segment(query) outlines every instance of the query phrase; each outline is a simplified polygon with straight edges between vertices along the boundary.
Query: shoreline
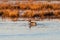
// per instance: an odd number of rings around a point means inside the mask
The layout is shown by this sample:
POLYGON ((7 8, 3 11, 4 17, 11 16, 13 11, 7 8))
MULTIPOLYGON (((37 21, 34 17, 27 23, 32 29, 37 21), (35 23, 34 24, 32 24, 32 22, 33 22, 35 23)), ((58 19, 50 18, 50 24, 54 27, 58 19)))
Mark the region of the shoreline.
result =
POLYGON ((3 22, 14 22, 25 21, 29 22, 31 20, 31 22, 33 22, 36 21, 34 22, 39 21, 41 22, 46 21, 59 21, 60 23, 60 19, 36 19, 38 20, 33 19, 27 19, 29 18, 25 19, 27 18, 21 18, 15 21, 10 20, 12 19, 0 19, 0 23, 3 22))

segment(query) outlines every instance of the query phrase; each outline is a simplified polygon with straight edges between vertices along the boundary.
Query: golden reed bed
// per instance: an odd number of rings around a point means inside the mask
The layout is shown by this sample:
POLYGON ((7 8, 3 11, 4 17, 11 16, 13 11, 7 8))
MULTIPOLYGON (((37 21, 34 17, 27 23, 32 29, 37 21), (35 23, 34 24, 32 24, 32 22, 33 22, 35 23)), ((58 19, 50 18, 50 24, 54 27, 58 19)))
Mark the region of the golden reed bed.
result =
POLYGON ((4 2, 6 3, 2 2, 4 3, 0 3, 0 17, 2 17, 2 19, 7 18, 18 20, 18 18, 22 18, 20 17, 25 18, 35 18, 42 19, 49 18, 47 19, 54 18, 60 18, 60 3, 56 3, 44 2, 45 3, 42 2, 34 3, 30 1, 29 1, 25 3, 19 2, 13 4, 12 2, 11 4, 9 3, 4 2))

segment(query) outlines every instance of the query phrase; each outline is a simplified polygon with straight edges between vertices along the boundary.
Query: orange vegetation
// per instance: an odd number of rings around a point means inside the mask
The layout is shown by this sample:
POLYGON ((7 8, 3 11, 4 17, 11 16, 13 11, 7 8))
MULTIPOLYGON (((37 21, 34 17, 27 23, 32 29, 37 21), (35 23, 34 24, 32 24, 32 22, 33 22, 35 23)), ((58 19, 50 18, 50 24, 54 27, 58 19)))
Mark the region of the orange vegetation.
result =
POLYGON ((54 16, 60 18, 60 4, 53 4, 55 3, 51 4, 47 3, 49 2, 43 3, 42 2, 36 3, 31 2, 33 3, 30 2, 26 2, 28 3, 23 3, 11 4, 1 3, 0 6, 0 17, 2 15, 3 18, 7 18, 5 17, 13 19, 15 18, 15 19, 20 17, 20 14, 19 11, 22 10, 24 11, 25 10, 24 14, 22 16, 21 14, 22 17, 35 18, 35 17, 46 18, 48 17, 49 18, 54 16))

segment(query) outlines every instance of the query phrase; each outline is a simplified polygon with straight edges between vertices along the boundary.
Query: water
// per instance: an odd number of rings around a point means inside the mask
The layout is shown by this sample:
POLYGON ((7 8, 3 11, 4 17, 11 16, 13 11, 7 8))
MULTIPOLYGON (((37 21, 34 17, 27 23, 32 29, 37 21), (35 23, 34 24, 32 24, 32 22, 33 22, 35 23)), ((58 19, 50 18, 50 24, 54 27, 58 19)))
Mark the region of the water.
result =
POLYGON ((30 29, 29 28, 29 22, 27 21, 15 21, 17 22, 9 21, 0 21, 0 39, 3 40, 60 40, 60 20, 54 19, 52 20, 48 21, 50 20, 39 21, 35 21, 37 24, 37 26, 35 26, 30 29))

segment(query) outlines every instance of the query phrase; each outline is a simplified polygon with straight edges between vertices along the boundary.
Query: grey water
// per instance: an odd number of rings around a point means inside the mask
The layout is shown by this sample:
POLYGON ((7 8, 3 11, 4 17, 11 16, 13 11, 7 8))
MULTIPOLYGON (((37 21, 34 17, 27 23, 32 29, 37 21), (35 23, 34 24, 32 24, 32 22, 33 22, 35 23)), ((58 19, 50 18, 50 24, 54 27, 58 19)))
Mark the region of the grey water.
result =
POLYGON ((49 22, 49 20, 39 21, 34 21, 38 24, 35 26, 33 26, 30 30, 29 26, 29 22, 27 21, 15 21, 17 22, 9 21, 0 21, 0 39, 2 40, 6 39, 7 40, 11 39, 9 40, 13 39, 11 40, 36 40, 36 39, 39 40, 39 39, 43 40, 45 39, 46 40, 60 40, 59 36, 60 38, 60 21, 55 19, 54 20, 50 20, 49 22), (38 39, 37 39, 37 38, 38 38, 38 39), (43 38, 44 38, 44 39, 43 39, 43 38))

